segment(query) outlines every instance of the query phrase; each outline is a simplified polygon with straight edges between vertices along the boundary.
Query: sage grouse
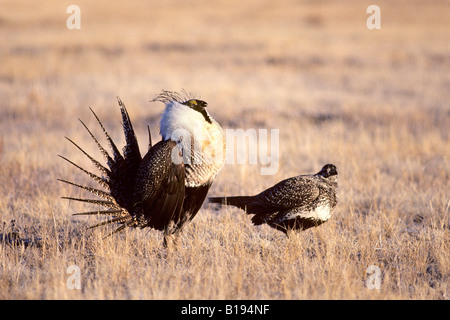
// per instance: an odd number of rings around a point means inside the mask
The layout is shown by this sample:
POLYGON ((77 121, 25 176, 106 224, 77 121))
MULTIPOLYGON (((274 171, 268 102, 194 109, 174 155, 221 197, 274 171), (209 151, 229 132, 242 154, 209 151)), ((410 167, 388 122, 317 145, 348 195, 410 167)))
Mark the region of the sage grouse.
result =
POLYGON ((270 188, 254 196, 214 197, 209 198, 209 202, 235 206, 241 209, 246 210, 247 214, 254 214, 251 221, 256 225, 260 225, 265 223, 274 228, 287 234, 292 230, 305 230, 312 227, 320 225, 329 219, 337 203, 337 171, 335 166, 331 164, 327 164, 317 174, 311 175, 301 175, 283 180, 270 188))
POLYGON ((151 101, 165 102, 165 109, 160 124, 161 141, 152 146, 150 131, 148 126, 149 140, 148 152, 142 158, 131 121, 125 106, 118 97, 118 101, 122 117, 122 123, 126 143, 121 154, 92 108, 91 111, 99 124, 112 150, 112 157, 102 146, 85 124, 80 120, 106 160, 108 168, 89 155, 71 139, 66 138, 89 158, 92 163, 100 171, 101 176, 86 170, 64 157, 61 157, 85 173, 107 191, 81 185, 65 180, 60 181, 73 185, 93 194, 103 199, 91 199, 68 197, 63 198, 102 206, 108 209, 77 213, 74 215, 95 215, 99 214, 111 216, 112 219, 96 224, 92 228, 113 223, 121 224, 111 235, 128 227, 153 228, 164 232, 164 245, 167 246, 169 240, 174 241, 176 236, 185 225, 195 217, 206 197, 208 190, 223 166, 224 142, 222 127, 208 114, 206 102, 169 91, 164 91, 151 101))

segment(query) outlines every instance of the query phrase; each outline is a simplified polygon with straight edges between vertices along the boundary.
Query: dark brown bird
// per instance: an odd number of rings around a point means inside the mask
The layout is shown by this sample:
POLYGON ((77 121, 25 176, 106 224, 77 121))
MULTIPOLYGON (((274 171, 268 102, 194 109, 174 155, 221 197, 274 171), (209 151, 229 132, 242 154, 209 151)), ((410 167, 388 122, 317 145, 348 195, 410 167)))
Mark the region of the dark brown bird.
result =
POLYGON ((270 188, 254 196, 210 197, 208 202, 235 206, 246 211, 247 214, 253 214, 252 221, 255 225, 267 224, 272 227, 287 234, 292 230, 305 230, 312 227, 320 225, 329 219, 334 210, 338 200, 337 195, 337 171, 335 166, 331 164, 326 164, 317 174, 311 175, 301 175, 283 180, 270 188))
POLYGON ((93 194, 103 199, 91 199, 68 197, 62 198, 103 206, 108 210, 97 210, 79 213, 74 215, 95 215, 99 214, 112 216, 112 219, 96 224, 92 228, 113 223, 121 224, 111 235, 128 227, 153 228, 164 232, 164 245, 168 246, 168 240, 175 240, 174 238, 186 224, 194 218, 201 206, 213 181, 223 166, 223 161, 212 162, 205 157, 201 157, 196 154, 202 154, 202 141, 195 136, 195 131, 206 132, 209 138, 208 147, 215 146, 222 150, 224 146, 223 132, 220 126, 206 111, 206 102, 191 98, 185 100, 177 93, 165 91, 153 100, 165 102, 166 108, 160 124, 162 140, 152 146, 149 127, 149 150, 142 158, 131 121, 124 104, 118 98, 126 142, 122 155, 95 113, 91 110, 98 122, 112 150, 112 157, 102 146, 84 123, 80 120, 107 161, 107 168, 89 155, 71 139, 66 138, 89 158, 96 168, 101 172, 101 177, 86 170, 64 157, 59 156, 85 173, 106 190, 81 185, 62 179, 60 181, 73 185, 93 194), (195 156, 197 161, 193 164, 187 154, 195 156), (198 149, 190 150, 194 144, 200 145, 198 149))

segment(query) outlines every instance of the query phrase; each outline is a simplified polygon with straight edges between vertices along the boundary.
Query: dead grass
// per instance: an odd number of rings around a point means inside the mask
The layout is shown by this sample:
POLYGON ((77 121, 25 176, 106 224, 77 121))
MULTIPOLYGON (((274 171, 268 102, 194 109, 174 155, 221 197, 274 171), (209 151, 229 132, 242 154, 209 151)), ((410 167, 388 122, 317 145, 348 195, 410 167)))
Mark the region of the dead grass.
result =
POLYGON ((282 5, 271 1, 219 2, 213 7, 197 1, 158 4, 80 1, 83 29, 70 32, 65 26, 66 4, 50 0, 31 11, 15 1, 3 1, 0 16, 0 35, 4 40, 0 50, 0 215, 1 234, 17 235, 30 243, 0 244, 0 299, 449 299, 449 193, 450 53, 448 48, 450 3, 442 1, 381 1, 382 30, 370 32, 365 26, 367 2, 289 2, 282 5), (249 218, 237 209, 216 209, 206 204, 183 234, 179 250, 167 255, 161 245, 161 234, 152 230, 128 230, 125 234, 103 240, 101 231, 85 231, 86 226, 98 220, 71 217, 81 205, 61 200, 60 196, 81 194, 69 186, 62 185, 55 179, 72 177, 75 181, 88 183, 88 179, 57 157, 59 153, 89 167, 89 162, 63 138, 68 135, 100 158, 77 118, 96 128, 88 108, 93 106, 116 141, 123 142, 115 96, 120 96, 129 110, 143 150, 147 146, 146 124, 151 125, 154 141, 158 135, 158 122, 163 105, 147 102, 162 89, 177 90, 184 88, 209 102, 210 113, 226 128, 280 128, 280 168, 274 176, 261 176, 258 165, 226 165, 210 191, 210 195, 256 193, 289 176, 315 172, 328 161, 337 165, 339 173, 340 202, 333 217, 328 223, 288 239, 270 228, 252 226, 249 218), (382 279, 380 291, 367 289, 368 266, 379 265, 382 279), (81 271, 81 290, 69 290, 67 284, 69 265, 77 265, 81 271))

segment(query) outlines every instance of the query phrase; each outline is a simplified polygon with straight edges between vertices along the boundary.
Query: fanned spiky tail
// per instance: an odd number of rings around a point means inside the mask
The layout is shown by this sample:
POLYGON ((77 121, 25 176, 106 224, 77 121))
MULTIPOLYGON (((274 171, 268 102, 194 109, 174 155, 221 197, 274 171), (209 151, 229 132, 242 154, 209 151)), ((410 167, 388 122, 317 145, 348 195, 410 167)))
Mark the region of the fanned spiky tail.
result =
MULTIPOLYGON (((92 109, 89 108, 96 119, 104 134, 112 151, 112 157, 108 152, 99 142, 83 121, 79 120, 96 144, 106 161, 108 168, 104 166, 86 152, 72 140, 66 137, 70 142, 86 156, 101 173, 101 177, 81 167, 63 156, 59 156, 86 174, 94 181, 106 190, 106 191, 91 187, 82 185, 63 179, 57 179, 62 182, 74 186, 91 193, 102 199, 94 199, 70 197, 61 197, 65 199, 93 204, 108 208, 108 210, 100 210, 75 213, 74 215, 104 215, 112 217, 111 219, 94 225, 88 228, 93 228, 114 223, 122 224, 108 236, 121 231, 128 227, 135 227, 139 224, 131 211, 133 203, 133 188, 137 170, 142 159, 135 134, 127 110, 119 97, 118 102, 121 110, 123 131, 124 131, 126 142, 122 155, 111 138, 100 120, 92 109)), ((148 127, 149 137, 149 149, 151 146, 151 141, 150 130, 148 127)))

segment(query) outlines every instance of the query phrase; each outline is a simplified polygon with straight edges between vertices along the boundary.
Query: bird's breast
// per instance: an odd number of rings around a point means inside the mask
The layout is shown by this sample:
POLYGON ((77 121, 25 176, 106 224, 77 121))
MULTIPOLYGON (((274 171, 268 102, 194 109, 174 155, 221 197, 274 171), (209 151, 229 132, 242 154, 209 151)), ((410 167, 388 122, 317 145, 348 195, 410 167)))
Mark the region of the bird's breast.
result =
POLYGON ((329 205, 319 205, 312 213, 312 217, 316 216, 315 217, 316 219, 322 221, 327 221, 331 216, 332 210, 329 205))
POLYGON ((226 152, 226 145, 223 131, 219 125, 214 121, 211 123, 203 122, 201 128, 197 128, 192 136, 192 140, 188 143, 184 142, 183 149, 183 156, 185 160, 186 168, 186 186, 193 187, 211 183, 215 178, 222 168, 224 164, 226 152))
POLYGON ((331 216, 333 209, 334 208, 331 208, 329 204, 319 204, 314 208, 310 208, 309 210, 305 208, 295 210, 295 209, 289 214, 288 214, 286 218, 289 219, 293 219, 298 218, 315 220, 323 222, 328 220, 331 216))

